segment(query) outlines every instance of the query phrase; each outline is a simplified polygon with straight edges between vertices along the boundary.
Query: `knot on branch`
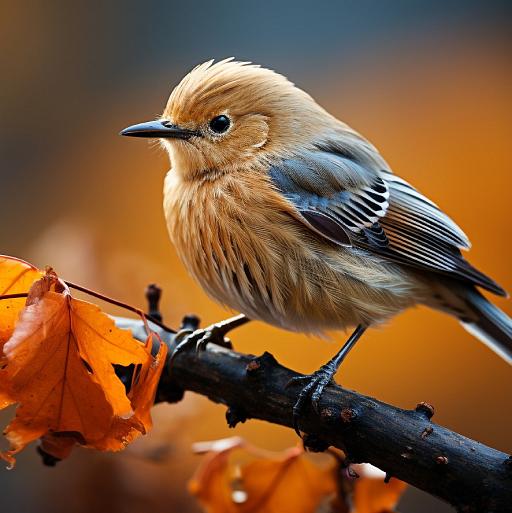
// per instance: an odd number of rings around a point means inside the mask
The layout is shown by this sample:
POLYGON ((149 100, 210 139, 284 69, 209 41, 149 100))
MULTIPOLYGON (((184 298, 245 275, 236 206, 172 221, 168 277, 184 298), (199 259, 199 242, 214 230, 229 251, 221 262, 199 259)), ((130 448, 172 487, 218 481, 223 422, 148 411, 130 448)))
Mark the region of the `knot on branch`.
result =
POLYGON ((244 410, 241 408, 234 406, 230 406, 226 411, 226 420, 230 428, 234 428, 239 423, 244 423, 248 418, 244 410))
POLYGON ((421 414, 429 420, 433 417, 435 411, 433 406, 430 404, 426 402, 421 402, 416 405, 415 411, 421 414))

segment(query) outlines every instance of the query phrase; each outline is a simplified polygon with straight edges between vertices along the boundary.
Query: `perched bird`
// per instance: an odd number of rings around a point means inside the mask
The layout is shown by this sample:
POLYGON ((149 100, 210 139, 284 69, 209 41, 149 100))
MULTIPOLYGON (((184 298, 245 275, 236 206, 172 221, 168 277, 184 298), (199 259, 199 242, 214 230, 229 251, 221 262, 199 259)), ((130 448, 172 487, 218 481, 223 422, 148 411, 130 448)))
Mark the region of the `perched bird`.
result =
MULTIPOLYGON (((367 328, 384 322, 411 305, 423 304, 450 314, 503 358, 512 362, 512 320, 484 297, 476 287, 504 296, 505 290, 466 261, 460 253, 471 245, 465 234, 438 206, 394 173, 374 146, 354 130, 325 111, 313 98, 281 75, 256 65, 227 59, 216 63, 209 61, 194 68, 175 88, 160 119, 123 129, 121 135, 158 138, 170 155, 171 169, 165 178, 164 207, 170 237, 188 271, 213 299, 246 315, 289 330, 317 334, 329 330, 356 327, 353 334, 335 357, 307 379, 294 411, 297 418, 308 400, 316 406, 325 387, 352 346, 367 328)), ((222 333, 245 320, 239 317, 216 328, 222 333)))

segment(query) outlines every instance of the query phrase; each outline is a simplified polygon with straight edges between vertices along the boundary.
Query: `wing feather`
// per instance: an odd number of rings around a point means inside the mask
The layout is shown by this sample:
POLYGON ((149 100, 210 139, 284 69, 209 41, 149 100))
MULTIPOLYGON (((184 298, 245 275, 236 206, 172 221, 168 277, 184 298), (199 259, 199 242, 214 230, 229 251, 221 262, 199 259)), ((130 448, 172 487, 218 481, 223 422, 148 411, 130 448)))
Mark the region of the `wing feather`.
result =
POLYGON ((314 232, 339 245, 358 247, 403 264, 442 273, 448 273, 481 286, 497 294, 506 295, 499 285, 469 264, 461 255, 460 249, 469 249, 470 243, 463 231, 434 203, 401 178, 386 170, 371 169, 369 165, 363 165, 347 154, 336 153, 319 147, 320 149, 303 153, 292 159, 284 159, 270 168, 269 173, 273 185, 295 206, 300 220, 314 232))
POLYGON ((397 222, 405 225, 412 224, 420 231, 427 233, 435 233, 436 237, 441 239, 462 249, 470 249, 470 244, 469 240, 463 231, 434 203, 423 195, 404 180, 390 172, 386 171, 383 175, 390 189, 391 203, 390 213, 397 222))

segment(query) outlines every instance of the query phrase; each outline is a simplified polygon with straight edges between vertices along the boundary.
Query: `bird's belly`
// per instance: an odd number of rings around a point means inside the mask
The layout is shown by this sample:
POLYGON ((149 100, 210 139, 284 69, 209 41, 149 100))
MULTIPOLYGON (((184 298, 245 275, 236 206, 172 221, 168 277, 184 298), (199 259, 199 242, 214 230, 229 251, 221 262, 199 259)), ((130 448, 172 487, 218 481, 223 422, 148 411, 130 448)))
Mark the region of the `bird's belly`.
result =
POLYGON ((245 314, 251 319, 260 320, 289 330, 311 333, 319 333, 333 329, 343 329, 360 324, 370 325, 383 322, 415 302, 414 282, 393 265, 388 268, 368 257, 351 254, 350 249, 325 247, 316 251, 299 246, 279 245, 272 241, 271 249, 262 249, 262 240, 254 241, 239 234, 240 246, 231 245, 230 250, 233 259, 227 258, 226 252, 217 253, 204 251, 204 245, 196 244, 179 253, 189 271, 211 297, 220 303, 245 314))
MULTIPOLYGON (((387 272, 383 274, 382 269, 365 259, 360 260, 360 269, 353 273, 352 262, 345 267, 347 258, 338 256, 333 261, 328 257, 310 258, 293 254, 288 247, 282 247, 278 266, 275 261, 267 267, 263 264, 260 272, 268 278, 269 286, 260 287, 252 275, 251 268, 240 266, 237 271, 226 268, 220 271, 213 281, 207 272, 196 273, 196 278, 209 295, 219 302, 254 319, 263 321, 289 330, 311 333, 320 333, 328 330, 348 328, 359 324, 372 325, 383 322, 414 303, 414 283, 403 276, 387 272), (366 276, 361 276, 361 270, 365 271, 366 276)), ((346 250, 336 248, 339 253, 346 250)))
MULTIPOLYGON (((415 282, 412 277, 395 265, 357 250, 335 246, 306 230, 287 213, 273 207, 255 202, 248 208, 239 202, 224 204, 218 196, 215 202, 202 202, 203 208, 186 208, 183 204, 170 208, 166 204, 166 214, 170 236, 182 260, 190 273, 213 299, 248 316, 289 330, 316 333, 332 329, 343 329, 359 324, 370 325, 384 321, 413 303, 415 282)), ((183 202, 184 194, 173 196, 183 202)))

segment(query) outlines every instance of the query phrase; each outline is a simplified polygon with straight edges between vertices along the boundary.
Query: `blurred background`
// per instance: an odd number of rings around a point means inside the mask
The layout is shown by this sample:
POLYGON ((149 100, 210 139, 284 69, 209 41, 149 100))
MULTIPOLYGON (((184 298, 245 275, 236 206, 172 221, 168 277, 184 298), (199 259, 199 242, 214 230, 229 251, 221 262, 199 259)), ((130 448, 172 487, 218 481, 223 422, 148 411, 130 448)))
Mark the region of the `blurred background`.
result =
MULTIPOLYGON (((259 2, 95 1, 0 1, 1 80, 0 113, 0 253, 18 256, 40 266, 51 264, 63 277, 144 308, 144 286, 153 281, 164 287, 162 306, 166 323, 176 327, 184 313, 196 312, 206 325, 230 314, 212 303, 187 275, 168 240, 161 207, 163 178, 168 168, 167 157, 146 141, 121 138, 116 134, 124 127, 159 115, 173 86, 195 65, 209 59, 233 56, 278 70, 314 96, 326 108, 364 134, 379 148, 394 170, 433 199, 462 226, 473 242, 470 260, 511 292, 510 223, 510 133, 512 74, 510 63, 512 9, 509 1, 305 1, 259 2)), ((280 450, 298 443, 293 431, 253 420, 230 431, 224 421, 224 408, 190 393, 181 404, 154 407, 155 430, 120 454, 101 454, 78 450, 54 469, 43 467, 33 447, 24 450, 13 472, 0 470, 1 511, 46 512, 199 512, 185 485, 200 461, 189 449, 194 441, 240 435, 267 449, 280 450)), ((512 372, 502 360, 464 331, 454 320, 421 307, 398 316, 389 326, 369 332, 344 365, 338 379, 345 386, 406 409, 423 400, 436 405, 435 421, 500 450, 511 452, 512 372)), ((335 343, 303 337, 254 322, 232 334, 236 350, 257 354, 269 349, 282 364, 310 373, 334 353, 345 334, 338 334, 335 343)), ((413 489, 401 501, 402 512, 450 511, 413 489)), ((495 303, 512 315, 512 302, 495 297, 495 303)), ((1 426, 7 423, 11 411, 0 413, 1 426)), ((109 312, 127 315, 105 304, 109 312)))

